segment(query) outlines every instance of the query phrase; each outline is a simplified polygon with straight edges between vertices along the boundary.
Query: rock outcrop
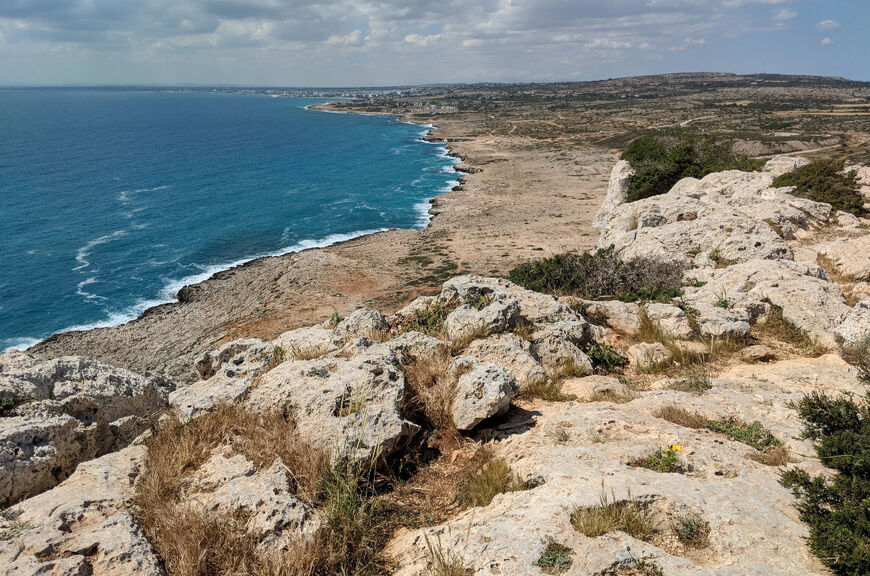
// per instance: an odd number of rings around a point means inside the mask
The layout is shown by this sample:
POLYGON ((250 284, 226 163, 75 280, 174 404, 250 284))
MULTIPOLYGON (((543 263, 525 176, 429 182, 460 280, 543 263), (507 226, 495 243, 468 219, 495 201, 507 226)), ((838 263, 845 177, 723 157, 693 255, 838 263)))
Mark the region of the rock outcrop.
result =
POLYGON ((65 357, 53 360, 39 360, 21 352, 13 351, 0 356, 0 398, 17 405, 10 415, 0 418, 0 501, 15 501, 27 495, 34 495, 54 486, 71 474, 79 463, 123 447, 149 426, 151 418, 167 406, 167 398, 174 385, 160 377, 145 376, 78 357, 65 357))

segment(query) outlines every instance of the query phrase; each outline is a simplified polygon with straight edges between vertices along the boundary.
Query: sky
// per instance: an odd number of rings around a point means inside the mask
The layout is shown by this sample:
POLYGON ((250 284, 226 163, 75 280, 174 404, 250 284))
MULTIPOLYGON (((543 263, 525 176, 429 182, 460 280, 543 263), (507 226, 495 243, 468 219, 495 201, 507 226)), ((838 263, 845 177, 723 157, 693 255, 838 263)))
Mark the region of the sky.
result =
POLYGON ((379 86, 453 82, 519 82, 576 81, 672 72, 782 73, 839 76, 870 82, 870 0, 313 0, 0 0, 0 85, 169 84, 292 86, 379 86))

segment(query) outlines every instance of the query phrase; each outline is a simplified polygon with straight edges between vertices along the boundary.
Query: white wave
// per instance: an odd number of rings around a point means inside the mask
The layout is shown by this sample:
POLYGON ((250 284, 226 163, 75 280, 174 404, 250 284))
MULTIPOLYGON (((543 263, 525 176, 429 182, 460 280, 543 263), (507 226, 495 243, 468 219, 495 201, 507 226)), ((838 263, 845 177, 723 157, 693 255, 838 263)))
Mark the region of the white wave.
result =
POLYGON ((79 262, 79 266, 72 268, 73 271, 81 270, 90 266, 90 263, 87 258, 94 247, 110 242, 115 239, 127 234, 125 230, 119 230, 112 233, 87 242, 84 246, 78 249, 75 259, 79 262))
POLYGON ((90 277, 78 283, 77 286, 76 294, 81 296, 88 300, 107 300, 107 298, 84 290, 85 287, 99 282, 95 277, 90 277))
POLYGON ((6 339, 6 347, 0 350, 0 353, 5 353, 13 349, 24 351, 41 341, 41 339, 25 337, 18 338, 12 338, 6 339))

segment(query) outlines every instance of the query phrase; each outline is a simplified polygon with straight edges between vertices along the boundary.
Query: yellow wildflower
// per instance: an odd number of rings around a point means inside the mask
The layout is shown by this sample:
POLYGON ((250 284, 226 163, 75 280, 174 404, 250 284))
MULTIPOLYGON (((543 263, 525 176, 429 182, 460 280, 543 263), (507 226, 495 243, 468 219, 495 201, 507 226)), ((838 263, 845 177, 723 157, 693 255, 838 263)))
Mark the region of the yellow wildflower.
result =
POLYGON ((682 448, 680 446, 675 444, 676 445, 672 445, 671 449, 674 451, 678 451, 682 448))

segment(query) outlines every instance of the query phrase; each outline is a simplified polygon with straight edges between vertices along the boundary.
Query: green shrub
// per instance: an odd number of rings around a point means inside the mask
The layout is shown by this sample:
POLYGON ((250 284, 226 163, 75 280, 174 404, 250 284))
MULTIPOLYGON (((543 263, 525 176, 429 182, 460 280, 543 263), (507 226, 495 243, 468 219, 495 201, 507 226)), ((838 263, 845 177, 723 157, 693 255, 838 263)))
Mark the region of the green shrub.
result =
POLYGON ((629 182, 626 199, 630 202, 666 193, 682 178, 691 177, 700 178, 710 173, 731 169, 750 171, 759 169, 763 163, 735 153, 725 144, 720 143, 711 137, 687 137, 680 139, 659 135, 645 135, 632 142, 621 157, 630 163, 635 172, 629 182))
POLYGON ((593 341, 585 350, 593 366, 595 373, 600 374, 604 374, 621 373, 623 368, 629 364, 628 359, 618 351, 608 345, 593 341))
POLYGON ((520 265, 510 271, 509 277, 514 283, 535 291, 560 294, 571 294, 587 299, 616 299, 627 302, 640 300, 665 301, 681 295, 683 268, 673 263, 641 258, 625 261, 619 258, 612 247, 582 254, 566 253, 520 265))
POLYGON ((794 195, 816 201, 830 204, 835 209, 851 213, 859 216, 867 212, 863 209, 864 199, 859 190, 855 172, 842 173, 843 167, 843 161, 829 160, 819 160, 798 168, 792 172, 781 175, 774 180, 773 187, 795 186, 794 195))
POLYGON ((828 466, 840 472, 832 479, 823 475, 812 477, 804 470, 796 469, 783 472, 781 483, 792 490, 799 502, 798 507, 801 518, 810 528, 810 547, 821 560, 837 574, 845 576, 856 576, 870 573, 870 509, 867 504, 870 499, 870 406, 870 393, 860 407, 851 397, 834 398, 815 393, 804 398, 799 405, 799 414, 805 425, 804 437, 812 440, 819 458, 828 466))
POLYGON ((732 417, 720 420, 710 420, 707 424, 708 429, 725 434, 735 440, 748 445, 762 452, 779 446, 780 442, 767 430, 763 426, 759 421, 753 421, 750 425, 732 417))

